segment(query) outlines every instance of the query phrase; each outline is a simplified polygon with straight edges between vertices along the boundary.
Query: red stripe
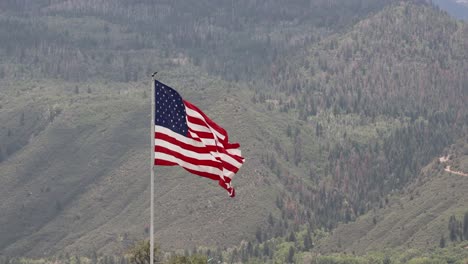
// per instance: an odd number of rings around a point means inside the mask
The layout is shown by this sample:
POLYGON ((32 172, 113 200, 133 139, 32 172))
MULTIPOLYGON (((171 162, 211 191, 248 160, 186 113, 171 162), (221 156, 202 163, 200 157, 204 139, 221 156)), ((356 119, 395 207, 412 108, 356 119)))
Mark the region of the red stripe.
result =
POLYGON ((185 106, 201 114, 209 126, 210 126, 225 137, 224 141, 228 142, 227 141, 228 136, 226 131, 221 127, 218 125, 207 116, 197 107, 189 102, 184 100, 184 102, 185 106))
POLYGON ((198 118, 190 116, 191 115, 187 115, 187 120, 192 123, 195 124, 209 128, 206 122, 198 118))
POLYGON ((208 145, 197 147, 178 140, 166 134, 158 132, 155 132, 155 138, 166 141, 173 144, 181 147, 181 148, 200 153, 205 153, 205 154, 209 153, 213 151, 216 152, 217 150, 218 149, 214 146, 208 145))
MULTIPOLYGON (((156 136, 158 139, 166 141, 175 145, 179 146, 184 149, 192 151, 197 153, 210 154, 210 152, 217 152, 222 153, 231 157, 238 162, 242 164, 243 163, 243 159, 242 158, 235 155, 232 155, 228 153, 222 148, 213 146, 197 147, 182 142, 168 135, 162 133, 156 132, 156 136)), ((231 164, 224 161, 223 160, 223 164, 225 168, 231 171, 236 172, 238 171, 238 168, 234 165, 231 164)), ((155 146, 155 151, 158 152, 157 148, 155 146)), ((220 158, 216 158, 221 161, 222 161, 220 156, 220 158)))
POLYGON ((240 169, 239 168, 223 160, 221 160, 222 164, 222 166, 226 169, 235 173, 238 173, 236 172, 240 169))
POLYGON ((244 158, 240 156, 235 155, 228 153, 223 149, 222 153, 227 155, 234 159, 238 162, 242 164, 244 162, 244 158))
MULTIPOLYGON (((222 164, 219 162, 211 160, 201 160, 189 157, 186 156, 181 153, 171 150, 161 146, 155 146, 155 152, 158 152, 167 154, 177 158, 184 161, 185 162, 200 166, 208 166, 216 168, 222 170, 222 164)), ((183 166, 182 164, 179 165, 183 166)))
POLYGON ((176 166, 179 164, 171 162, 164 160, 158 159, 156 158, 154 162, 154 165, 157 166, 176 166))
MULTIPOLYGON (((215 138, 214 134, 206 132, 195 131, 190 128, 189 127, 189 131, 194 133, 195 134, 200 138, 211 139, 215 139, 215 138)), ((189 137, 191 137, 192 139, 192 137, 189 133, 189 137)))

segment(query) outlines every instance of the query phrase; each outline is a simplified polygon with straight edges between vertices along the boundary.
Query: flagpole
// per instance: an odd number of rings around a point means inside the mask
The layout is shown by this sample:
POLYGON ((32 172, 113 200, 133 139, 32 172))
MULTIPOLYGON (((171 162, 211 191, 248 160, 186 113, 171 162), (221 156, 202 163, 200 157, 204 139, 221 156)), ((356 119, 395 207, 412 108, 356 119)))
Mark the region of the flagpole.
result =
POLYGON ((150 264, 154 264, 154 173, 155 151, 155 84, 156 76, 157 72, 152 74, 152 83, 151 88, 152 86, 151 99, 151 123, 150 121, 151 127, 151 161, 150 194, 150 264))

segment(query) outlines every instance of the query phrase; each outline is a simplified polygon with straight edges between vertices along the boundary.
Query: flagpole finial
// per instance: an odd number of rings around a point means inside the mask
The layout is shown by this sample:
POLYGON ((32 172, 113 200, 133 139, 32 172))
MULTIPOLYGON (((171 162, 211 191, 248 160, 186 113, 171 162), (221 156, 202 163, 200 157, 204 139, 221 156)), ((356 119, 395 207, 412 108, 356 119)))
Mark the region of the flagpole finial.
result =
POLYGON ((153 80, 158 72, 154 72, 152 75, 153 80))

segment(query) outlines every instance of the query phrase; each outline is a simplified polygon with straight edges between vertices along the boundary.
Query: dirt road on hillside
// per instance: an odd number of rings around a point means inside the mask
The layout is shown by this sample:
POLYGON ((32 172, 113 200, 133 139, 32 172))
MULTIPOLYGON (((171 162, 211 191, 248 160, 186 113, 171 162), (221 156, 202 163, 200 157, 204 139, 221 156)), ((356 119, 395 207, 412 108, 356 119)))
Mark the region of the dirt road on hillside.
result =
POLYGON ((444 169, 445 171, 450 173, 459 175, 463 176, 468 177, 468 174, 458 171, 454 171, 449 168, 452 166, 446 166, 444 169))
MULTIPOLYGON (((451 166, 450 165, 446 165, 444 168, 444 172, 445 170, 446 172, 462 176, 468 177, 468 174, 463 172, 457 171, 455 171, 451 170, 451 166)), ((450 156, 442 156, 444 157, 440 157, 439 160, 441 163, 445 163, 449 160, 450 156)))

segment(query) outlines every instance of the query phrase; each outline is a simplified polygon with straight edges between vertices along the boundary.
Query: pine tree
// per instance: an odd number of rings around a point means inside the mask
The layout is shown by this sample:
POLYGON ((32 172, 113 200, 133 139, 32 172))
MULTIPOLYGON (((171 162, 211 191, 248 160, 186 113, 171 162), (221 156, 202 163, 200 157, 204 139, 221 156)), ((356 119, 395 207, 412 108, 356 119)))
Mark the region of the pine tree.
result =
POLYGON ((468 212, 466 212, 464 216, 463 227, 463 236, 465 240, 468 240, 468 212))
POLYGON ((256 232, 256 238, 258 242, 258 243, 262 243, 262 231, 259 227, 256 232))
POLYGON ((289 251, 286 261, 288 263, 294 263, 294 259, 295 251, 293 246, 292 245, 289 249, 289 251))
POLYGON ((270 249, 268 243, 264 243, 263 248, 263 255, 265 256, 269 256, 270 254, 270 249))
POLYGON ((304 250, 306 251, 310 251, 308 250, 312 249, 313 245, 310 232, 308 229, 307 232, 304 237, 304 250))
POLYGON ((450 234, 450 239, 451 241, 455 241, 457 240, 458 230, 458 224, 456 219, 454 215, 452 215, 449 219, 449 226, 448 226, 450 234))
POLYGON ((295 235, 293 231, 292 230, 289 236, 289 239, 287 239, 291 242, 295 242, 296 240, 296 239, 295 235))
POLYGON ((442 235, 440 240, 439 247, 441 248, 445 248, 446 244, 446 241, 444 235, 442 235))

